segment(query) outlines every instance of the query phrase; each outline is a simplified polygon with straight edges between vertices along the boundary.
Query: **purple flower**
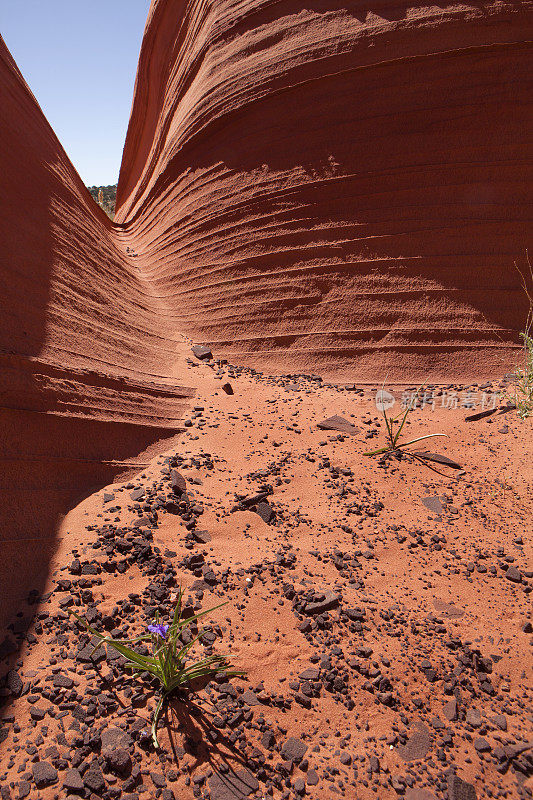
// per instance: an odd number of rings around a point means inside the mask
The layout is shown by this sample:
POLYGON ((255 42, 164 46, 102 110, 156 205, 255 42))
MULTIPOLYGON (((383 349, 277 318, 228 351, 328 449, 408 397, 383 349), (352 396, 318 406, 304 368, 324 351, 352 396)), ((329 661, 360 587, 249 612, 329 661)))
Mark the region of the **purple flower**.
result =
POLYGON ((148 625, 147 628, 149 632, 153 634, 158 635, 163 639, 166 639, 167 634, 170 626, 166 624, 156 624, 154 625, 148 625))

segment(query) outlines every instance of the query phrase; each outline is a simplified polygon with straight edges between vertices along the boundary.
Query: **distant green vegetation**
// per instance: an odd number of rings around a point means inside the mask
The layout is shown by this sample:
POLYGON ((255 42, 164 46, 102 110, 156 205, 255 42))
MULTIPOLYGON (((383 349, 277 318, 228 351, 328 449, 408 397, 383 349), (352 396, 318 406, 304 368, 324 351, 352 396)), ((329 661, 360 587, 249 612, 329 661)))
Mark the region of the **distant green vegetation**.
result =
POLYGON ((88 187, 89 191, 96 202, 101 206, 111 219, 114 219, 117 184, 114 185, 104 186, 96 186, 88 187))

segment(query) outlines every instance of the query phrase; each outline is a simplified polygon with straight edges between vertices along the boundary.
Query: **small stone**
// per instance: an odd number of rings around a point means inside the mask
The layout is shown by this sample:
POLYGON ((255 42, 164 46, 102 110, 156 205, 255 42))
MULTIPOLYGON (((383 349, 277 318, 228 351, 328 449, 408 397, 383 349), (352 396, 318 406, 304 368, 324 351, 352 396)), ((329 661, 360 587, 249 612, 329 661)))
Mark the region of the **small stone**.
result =
POLYGON ((284 760, 298 763, 303 757, 308 749, 306 744, 301 739, 290 737, 284 743, 281 750, 281 755, 284 760))
POLYGON ((132 746, 133 742, 132 738, 129 733, 117 727, 110 727, 103 730, 100 735, 100 740, 102 749, 122 747, 128 749, 132 746))
POLYGON ((63 787, 68 790, 77 792, 81 792, 84 788, 84 784, 78 769, 68 769, 63 777, 63 787))
POLYGON ((73 575, 81 575, 81 562, 79 558, 74 558, 71 563, 70 566, 70 573, 73 575))
POLYGON ((306 614, 313 615, 317 615, 334 608, 340 603, 338 597, 333 591, 327 591, 323 593, 323 599, 307 603, 304 610, 306 614))
POLYGON ((405 796, 405 800, 436 800, 435 795, 427 789, 423 788, 411 788, 407 790, 405 796))
POLYGON ((231 771, 226 774, 221 772, 213 774, 209 779, 209 787, 211 800, 240 800, 251 795, 259 789, 259 784, 256 778, 247 770, 241 770, 237 772, 231 771))
POLYGON ((192 347, 192 351, 196 358, 200 360, 211 360, 213 357, 211 349, 209 347, 202 345, 196 345, 192 347))
POLYGON ((466 723, 471 726, 475 728, 480 727, 482 719, 480 711, 476 709, 468 709, 466 716, 466 723))
POLYGON ((417 723, 416 726, 418 729, 411 733, 405 745, 398 745, 398 752, 401 758, 408 762, 423 759, 431 749, 432 744, 431 735, 428 728, 421 723, 417 723))
POLYGON ((61 673, 54 676, 53 685, 57 688, 64 688, 69 689, 73 688, 74 684, 74 680, 67 675, 61 673))
POLYGON ((208 531, 204 530, 195 530, 191 531, 194 539, 201 544, 205 544, 209 543, 212 539, 211 535, 208 531))
POLYGON ((151 772, 150 776, 156 788, 166 788, 166 779, 161 773, 151 772))
POLYGON ((317 422, 317 427, 322 430, 333 430, 352 435, 358 433, 359 429, 345 419, 337 415, 335 415, 318 423, 317 422))
POLYGON ((105 789, 106 785, 102 772, 97 762, 93 762, 84 774, 83 778, 84 784, 91 792, 100 793, 105 789))
POLYGON ((455 697, 453 697, 443 706, 443 714, 448 721, 453 721, 457 719, 457 701, 455 697))
POLYGON ((35 784, 39 789, 55 784, 58 778, 58 774, 56 769, 48 762, 40 761, 32 764, 32 773, 35 784))
POLYGON ((273 749, 275 743, 275 739, 274 734, 270 731, 266 731, 263 735, 261 741, 262 746, 266 749, 273 749))
POLYGON ((22 693, 23 683, 18 673, 14 670, 10 670, 7 675, 6 679, 6 683, 7 687, 13 695, 18 696, 22 693))
POLYGON ((307 784, 310 786, 314 786, 318 785, 319 781, 318 773, 317 773, 315 769, 309 769, 307 773, 307 784))
POLYGON ((172 469, 170 475, 170 482, 173 490, 176 494, 181 495, 186 492, 186 480, 181 473, 177 469, 172 469))
POLYGON ((369 760, 369 763, 370 771, 374 774, 380 773, 381 769, 381 766, 379 758, 375 755, 372 755, 369 760))
POLYGON ((477 752, 483 753, 491 751, 491 746, 487 740, 483 737, 479 737, 474 740, 474 746, 477 752))
POLYGON ((129 774, 132 764, 131 758, 128 750, 123 747, 108 747, 102 750, 102 754, 109 769, 116 774, 124 776, 129 774))
POLYGON ((234 391, 232 386, 229 382, 225 382, 221 387, 224 392, 229 395, 233 395, 234 391))
POLYGON ((319 669, 315 667, 309 667, 301 673, 299 675, 300 680, 305 681, 313 681, 318 680, 320 673, 319 669))
POLYGON ((249 706, 255 706, 260 705, 260 701, 255 693, 251 690, 247 690, 241 695, 241 699, 249 706))
POLYGON ((463 616, 465 612, 461 609, 456 606, 452 603, 448 603, 439 599, 434 599, 433 604, 435 608, 439 613, 440 615, 445 616, 451 618, 459 618, 463 616))
POLYGON ((478 800, 474 786, 455 775, 449 775, 448 780, 448 800, 478 800))
POLYGON ((522 576, 520 572, 516 566, 510 565, 505 573, 505 577, 512 582, 517 583, 521 583, 522 576))
MULTIPOLYGON (((31 782, 24 780, 18 782, 18 800, 23 800, 30 795, 31 789, 31 782)), ((6 797, 5 800, 11 800, 12 795, 7 793, 2 792, 2 798, 6 797)))
POLYGON ((507 731, 508 725, 506 716, 503 714, 497 714, 491 719, 494 723, 499 729, 503 731, 507 731))
POLYGON ((430 511, 436 514, 441 514, 444 508, 442 503, 438 497, 430 496, 422 498, 422 502, 425 507, 430 511))
POLYGON ((266 502, 261 502, 257 504, 255 510, 256 512, 266 524, 270 523, 274 516, 274 511, 270 505, 266 502))

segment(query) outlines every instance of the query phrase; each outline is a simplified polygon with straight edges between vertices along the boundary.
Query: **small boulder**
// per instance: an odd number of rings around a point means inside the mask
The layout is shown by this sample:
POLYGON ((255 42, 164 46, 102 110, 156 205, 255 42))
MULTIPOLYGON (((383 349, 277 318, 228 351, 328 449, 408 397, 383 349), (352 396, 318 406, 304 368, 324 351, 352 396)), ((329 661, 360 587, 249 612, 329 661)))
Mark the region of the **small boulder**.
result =
POLYGON ((82 778, 78 769, 71 768, 73 769, 68 769, 63 777, 63 788, 75 792, 82 792, 84 788, 84 784, 82 778))
POLYGON ((192 351, 196 358, 200 360, 211 360, 213 357, 211 349, 209 347, 202 345, 196 345, 192 347, 192 351))
POLYGON ((58 774, 56 769, 48 762, 40 761, 32 764, 32 773, 34 782, 38 789, 41 789, 56 783, 58 778, 58 774))
POLYGON ((339 598, 333 591, 327 591, 322 594, 321 599, 317 599, 307 603, 304 610, 307 615, 317 615, 335 608, 339 603, 339 598))
POLYGON ((300 739, 293 737, 289 737, 284 743, 281 750, 281 755, 284 760, 299 763, 304 756, 308 748, 306 744, 300 739))

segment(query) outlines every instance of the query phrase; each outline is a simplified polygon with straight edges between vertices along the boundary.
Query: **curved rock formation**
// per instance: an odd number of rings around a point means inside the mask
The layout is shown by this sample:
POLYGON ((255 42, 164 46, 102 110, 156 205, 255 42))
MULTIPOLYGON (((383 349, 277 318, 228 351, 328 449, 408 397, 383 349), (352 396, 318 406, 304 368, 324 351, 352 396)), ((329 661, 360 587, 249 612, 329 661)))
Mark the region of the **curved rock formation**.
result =
POLYGON ((168 329, 183 331, 231 360, 270 370, 302 370, 374 381, 388 373, 389 381, 462 380, 499 375, 509 368, 526 308, 513 262, 523 257, 531 222, 531 4, 526 2, 449 4, 437 7, 380 0, 375 4, 329 0, 153 0, 146 29, 117 196, 118 219, 138 251, 142 272, 157 294, 168 329))
POLYGON ((38 588, 45 575, 57 518, 84 492, 112 481, 116 474, 143 464, 142 451, 159 439, 172 436, 190 392, 170 381, 173 348, 160 334, 153 298, 141 280, 134 261, 114 238, 111 222, 93 201, 61 147, 0 38, 0 232, 0 507, 3 513, 0 534, 1 621, 5 621, 30 588, 38 588))
POLYGON ((526 307, 512 263, 524 253, 531 220, 531 4, 515 2, 423 7, 381 1, 372 6, 335 0, 153 0, 146 29, 118 192, 118 228, 95 206, 0 39, 0 229, 0 385, 2 552, 3 619, 44 574, 57 516, 78 495, 139 463, 140 452, 173 432, 191 391, 174 385, 176 342, 181 331, 232 360, 271 371, 296 370, 375 381, 460 380, 499 375, 510 366, 526 307))

